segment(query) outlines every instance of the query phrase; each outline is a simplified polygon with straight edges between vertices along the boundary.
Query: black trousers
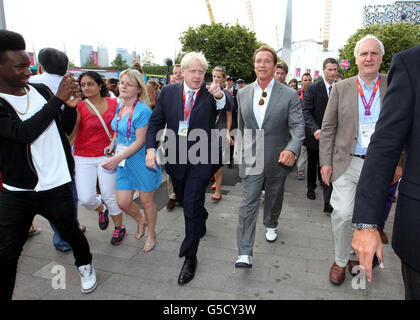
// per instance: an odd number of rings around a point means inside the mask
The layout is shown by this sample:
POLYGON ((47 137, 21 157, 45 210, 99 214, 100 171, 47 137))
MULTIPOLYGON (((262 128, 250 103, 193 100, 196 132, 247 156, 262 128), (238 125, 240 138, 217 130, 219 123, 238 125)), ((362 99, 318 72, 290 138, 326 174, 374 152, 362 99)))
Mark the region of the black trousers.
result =
POLYGON ((323 187, 323 191, 324 203, 329 203, 330 201, 332 190, 332 185, 330 182, 330 186, 325 185, 322 180, 319 163, 319 150, 315 150, 307 148, 307 157, 308 155, 307 164, 307 190, 315 190, 317 186, 316 180, 318 179, 320 181, 320 185, 323 187))
POLYGON ((76 266, 88 265, 92 260, 88 242, 84 235, 80 230, 74 218, 74 210, 73 197, 70 183, 58 187, 47 191, 36 192, 32 191, 8 191, 3 188, 0 199, 0 300, 12 299, 16 276, 18 260, 23 249, 24 244, 28 236, 28 232, 34 217, 37 213, 50 221, 57 229, 64 240, 69 243, 72 248, 76 266))
POLYGON ((420 300, 420 272, 412 268, 403 262, 402 263, 402 274, 404 282, 405 288, 405 299, 408 300, 420 300))
POLYGON ((186 178, 182 180, 172 179, 177 201, 183 206, 185 222, 185 237, 181 245, 179 254, 180 258, 184 256, 189 257, 195 257, 197 253, 200 239, 206 229, 205 224, 208 217, 208 213, 204 206, 205 200, 205 192, 209 182, 209 179, 192 178, 186 178))

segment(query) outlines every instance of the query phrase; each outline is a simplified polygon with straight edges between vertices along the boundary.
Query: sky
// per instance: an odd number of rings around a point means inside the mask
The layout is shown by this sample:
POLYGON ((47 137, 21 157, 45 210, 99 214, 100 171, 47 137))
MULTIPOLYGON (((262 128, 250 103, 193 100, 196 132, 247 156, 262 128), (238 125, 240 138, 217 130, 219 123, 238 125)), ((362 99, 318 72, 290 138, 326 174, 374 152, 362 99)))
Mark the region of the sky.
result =
MULTIPOLYGON (((210 18, 205 0, 69 0, 3 0, 7 29, 21 33, 27 42, 27 51, 37 52, 44 47, 52 47, 66 51, 69 57, 76 65, 80 64, 80 44, 93 45, 94 51, 99 44, 108 47, 110 63, 115 57, 115 49, 119 47, 138 52, 151 51, 157 64, 164 65, 164 59, 168 57, 172 59, 181 48, 179 38, 190 26, 194 28, 202 24, 210 24, 210 18)), ((346 40, 362 26, 363 5, 394 4, 394 0, 332 0, 332 16, 330 28, 330 47, 332 55, 337 56, 338 49, 344 46, 346 40)), ((251 0, 254 23, 257 40, 264 42, 276 49, 282 47, 287 0, 251 0)), ((325 0, 293 0, 292 42, 307 39, 321 40, 321 33, 324 23, 325 0)), ((216 23, 220 23, 234 25, 238 23, 243 26, 250 27, 247 8, 245 0, 209 0, 216 23)))

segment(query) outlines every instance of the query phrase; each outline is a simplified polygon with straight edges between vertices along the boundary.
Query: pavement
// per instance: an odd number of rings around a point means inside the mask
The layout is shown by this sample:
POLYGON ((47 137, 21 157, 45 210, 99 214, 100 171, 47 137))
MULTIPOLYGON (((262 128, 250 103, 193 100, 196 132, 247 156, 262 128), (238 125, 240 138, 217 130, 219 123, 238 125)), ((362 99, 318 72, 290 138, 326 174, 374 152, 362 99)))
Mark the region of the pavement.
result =
MULTIPOLYGON (((42 228, 42 233, 27 240, 19 262, 16 284, 13 299, 20 300, 237 300, 404 300, 404 289, 400 261, 389 244, 384 246, 384 270, 375 269, 372 283, 354 279, 347 273, 343 284, 336 286, 329 282, 329 270, 335 258, 331 228, 331 218, 323 213, 322 189, 317 188, 315 201, 306 198, 306 181, 296 180, 294 172, 289 175, 286 182, 283 207, 278 226, 278 238, 273 244, 265 241, 265 228, 262 222, 262 205, 260 211, 257 226, 252 269, 237 269, 233 266, 237 256, 236 232, 239 206, 241 201, 242 187, 237 175, 237 168, 229 168, 225 166, 221 200, 217 202, 211 200, 212 191, 207 190, 206 205, 209 215, 207 222, 207 233, 200 243, 198 254, 198 263, 195 278, 182 288, 176 282, 184 260, 178 257, 179 248, 184 236, 184 221, 182 208, 178 207, 171 211, 167 211, 166 174, 155 198, 159 209, 157 225, 157 243, 155 249, 148 253, 142 251, 145 239, 138 240, 134 238, 136 227, 134 220, 125 215, 123 220, 128 232, 125 242, 118 247, 110 244, 113 229, 112 222, 107 230, 101 231, 98 226, 97 214, 79 205, 79 222, 87 226, 86 236, 89 242, 98 279, 98 286, 94 292, 87 294, 80 293, 80 277, 75 267, 72 252, 61 253, 52 246, 52 231, 47 221, 38 215, 35 219, 35 225, 42 228)), ((386 233, 391 240, 395 204, 385 227, 386 233)))

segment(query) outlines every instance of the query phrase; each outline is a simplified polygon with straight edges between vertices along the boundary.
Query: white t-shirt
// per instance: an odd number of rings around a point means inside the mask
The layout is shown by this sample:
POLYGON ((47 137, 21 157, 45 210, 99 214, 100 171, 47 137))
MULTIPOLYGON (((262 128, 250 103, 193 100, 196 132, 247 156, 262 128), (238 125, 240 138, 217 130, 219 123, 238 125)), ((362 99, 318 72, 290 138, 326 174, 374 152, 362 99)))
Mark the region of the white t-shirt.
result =
MULTIPOLYGON (((69 171, 65 153, 57 126, 54 119, 46 130, 31 144, 31 149, 32 161, 38 176, 38 182, 34 190, 37 191, 46 191, 58 187, 71 181, 71 177, 69 171)), ((17 113, 22 121, 29 119, 46 105, 46 101, 35 88, 29 86, 30 107, 28 112, 23 115, 17 113)), ((27 108, 27 95, 17 96, 6 94, 1 94, 14 108, 23 113, 27 108)), ((26 190, 3 184, 6 189, 12 191, 34 191, 32 190, 26 190)))
POLYGON ((45 85, 49 87, 53 94, 56 94, 58 90, 59 85, 63 77, 63 76, 52 74, 50 74, 46 72, 43 73, 39 75, 34 75, 30 77, 30 82, 35 83, 40 83, 45 85))

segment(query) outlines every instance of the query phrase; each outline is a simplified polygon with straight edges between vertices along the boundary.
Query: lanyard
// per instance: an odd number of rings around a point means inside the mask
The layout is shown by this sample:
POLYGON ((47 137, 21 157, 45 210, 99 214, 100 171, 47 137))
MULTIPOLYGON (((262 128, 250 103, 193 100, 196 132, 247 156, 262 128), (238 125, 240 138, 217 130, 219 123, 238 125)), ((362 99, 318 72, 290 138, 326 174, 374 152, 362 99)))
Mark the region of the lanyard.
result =
MULTIPOLYGON (((133 104, 133 105, 131 109, 128 121, 127 127, 126 140, 131 140, 130 136, 131 130, 132 117, 135 107, 139 101, 137 98, 133 104)), ((124 108, 124 105, 123 105, 119 112, 118 117, 116 123, 116 131, 118 135, 118 125, 119 121, 121 118, 122 112, 124 108)))
POLYGON ((186 104, 186 98, 185 91, 183 88, 183 104, 184 108, 185 120, 188 120, 189 118, 190 113, 194 106, 196 98, 198 95, 200 91, 200 88, 195 95, 195 98, 194 98, 190 108, 188 109, 190 110, 186 110, 185 106, 186 104))
POLYGON ((304 95, 304 91, 302 88, 300 91, 300 99, 303 100, 304 95))
POLYGON ((357 78, 357 85, 365 110, 365 111, 364 115, 368 116, 372 115, 371 114, 370 110, 374 99, 376 95, 377 91, 379 87, 380 81, 380 77, 378 77, 378 79, 373 90, 373 92, 370 98, 369 103, 366 102, 366 99, 358 77, 357 78))

